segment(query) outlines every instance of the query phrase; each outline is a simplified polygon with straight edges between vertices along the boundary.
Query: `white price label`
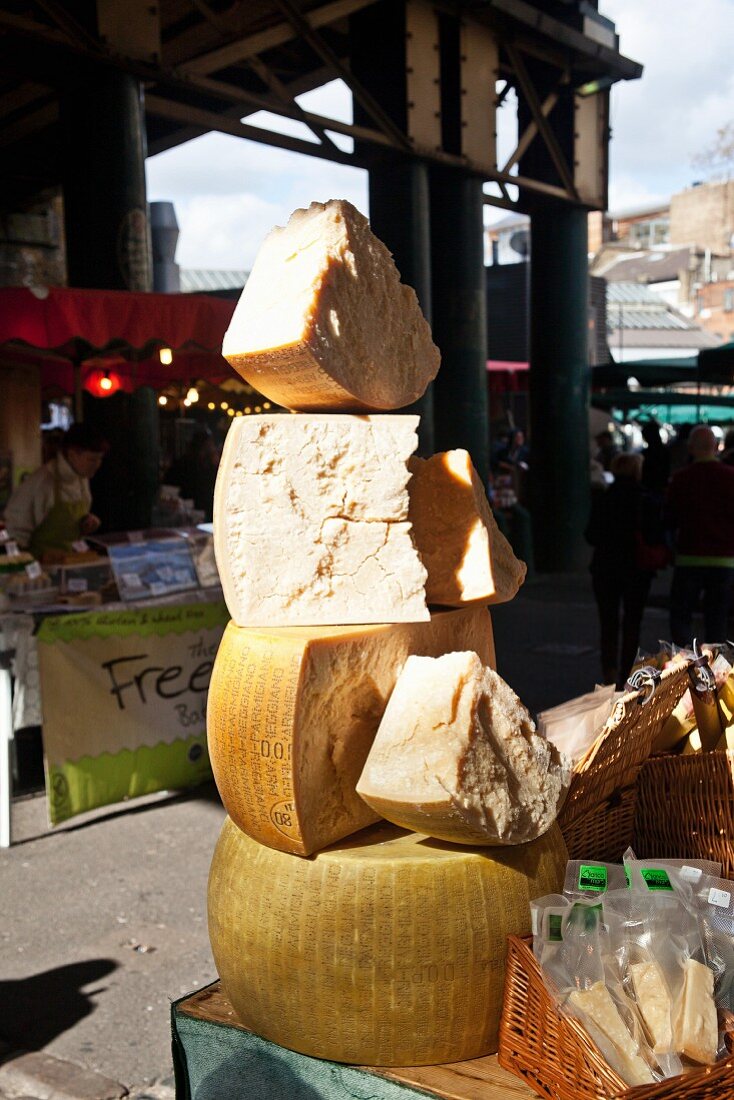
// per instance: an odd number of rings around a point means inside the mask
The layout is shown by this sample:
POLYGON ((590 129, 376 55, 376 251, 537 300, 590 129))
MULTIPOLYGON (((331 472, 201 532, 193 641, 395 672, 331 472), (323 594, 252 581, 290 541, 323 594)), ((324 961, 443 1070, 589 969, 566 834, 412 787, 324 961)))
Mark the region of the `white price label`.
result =
POLYGON ((72 578, 68 580, 67 588, 70 593, 80 593, 88 591, 88 582, 86 578, 72 578))
POLYGON ((77 553, 86 553, 89 549, 88 543, 83 539, 79 539, 72 543, 72 549, 77 553))
POLYGON ((163 583, 159 582, 153 582, 150 586, 150 591, 153 596, 163 595, 167 590, 167 586, 163 583))
POLYGON ((137 573, 121 573, 121 579, 124 586, 128 588, 139 588, 143 587, 140 577, 137 573))
POLYGON ((531 930, 533 936, 540 936, 539 920, 541 913, 538 909, 531 909, 531 930))
POLYGON ((729 908, 731 900, 731 896, 730 892, 713 888, 711 888, 708 895, 708 903, 723 908, 729 908))
POLYGON ((680 875, 686 882, 693 883, 698 882, 702 875, 702 871, 701 868, 697 868, 685 865, 680 868, 680 875))
POLYGON ((19 549, 16 541, 11 540, 7 540, 5 544, 5 548, 7 556, 17 556, 19 553, 19 549))
POLYGON ((40 577, 42 573, 40 562, 34 561, 25 566, 25 572, 30 579, 36 579, 40 577))
POLYGON ((127 532, 127 538, 130 543, 139 543, 144 541, 143 532, 139 530, 127 532))

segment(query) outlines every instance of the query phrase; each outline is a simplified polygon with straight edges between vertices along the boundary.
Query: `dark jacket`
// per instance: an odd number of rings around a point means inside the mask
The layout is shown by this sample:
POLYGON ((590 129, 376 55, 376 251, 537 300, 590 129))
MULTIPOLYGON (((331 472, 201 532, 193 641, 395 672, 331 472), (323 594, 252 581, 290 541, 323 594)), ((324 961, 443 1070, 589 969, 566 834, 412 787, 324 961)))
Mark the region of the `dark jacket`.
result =
POLYGON ((643 493, 640 483, 631 478, 618 477, 606 491, 594 494, 589 521, 585 533, 586 540, 594 549, 590 568, 592 573, 625 574, 638 571, 636 560, 637 535, 642 531, 643 493))
POLYGON ((734 468, 723 465, 715 459, 708 461, 696 461, 674 474, 667 493, 665 507, 666 520, 676 532, 676 551, 682 555, 716 557, 734 557, 734 468))

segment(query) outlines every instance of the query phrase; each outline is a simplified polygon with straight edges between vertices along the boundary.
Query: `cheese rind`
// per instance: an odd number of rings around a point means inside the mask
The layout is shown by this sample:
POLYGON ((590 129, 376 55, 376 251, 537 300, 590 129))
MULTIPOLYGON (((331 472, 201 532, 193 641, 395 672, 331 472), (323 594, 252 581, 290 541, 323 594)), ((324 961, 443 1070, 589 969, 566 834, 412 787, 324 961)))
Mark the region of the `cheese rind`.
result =
POLYGON ((388 704, 356 789, 359 795, 380 815, 402 827, 452 842, 481 845, 511 845, 533 840, 549 829, 556 818, 570 783, 570 767, 553 746, 537 734, 529 714, 507 684, 491 668, 485 668, 477 652, 452 652, 437 658, 411 656, 406 662, 388 704))
POLYGON ((692 1061, 702 1064, 713 1064, 716 1059, 718 1044, 718 1026, 716 1005, 713 998, 714 980, 713 972, 705 965, 693 959, 687 959, 684 965, 684 978, 683 987, 674 1011, 673 1026, 673 1037, 675 1049, 692 1061))
POLYGON ((639 1085, 651 1083, 655 1080, 649 1067, 639 1054, 637 1045, 624 1024, 616 1005, 604 982, 600 981, 585 990, 575 990, 569 994, 569 1002, 584 1015, 593 1028, 597 1028, 604 1038, 610 1043, 620 1063, 615 1067, 629 1085, 639 1085))
POLYGON ((263 242, 224 338, 222 353, 232 367, 268 398, 287 408, 304 411, 327 410, 359 411, 399 409, 418 399, 436 374, 441 360, 413 289, 402 283, 390 253, 371 231, 367 219, 347 201, 333 200, 294 212, 285 228, 276 227, 263 242))
POLYGON ((412 477, 409 485, 410 503, 409 515, 417 548, 428 573, 426 591, 428 603, 456 607, 475 600, 491 604, 506 602, 514 597, 525 578, 527 566, 515 556, 509 543, 496 524, 483 487, 466 450, 453 450, 437 454, 426 460, 414 457, 408 463, 412 477))
POLYGON ((381 823, 304 861, 259 845, 227 821, 215 851, 209 881, 209 929, 217 971, 241 1023, 277 1044, 320 1058, 370 1065, 418 1065, 474 1058, 496 1050, 508 933, 527 934, 530 930, 530 899, 561 888, 567 853, 558 827, 536 842, 505 852, 497 860, 490 850, 451 847, 381 823))
POLYGON ((415 416, 346 416, 328 415, 291 416, 277 415, 239 418, 230 426, 218 471, 214 502, 214 541, 217 564, 227 605, 234 621, 243 626, 282 626, 425 621, 429 618, 424 589, 426 574, 412 540, 408 519, 407 460, 417 444, 415 416))
POLYGON ((650 1038, 654 1053, 667 1053, 673 1049, 671 1010, 671 998, 658 965, 653 961, 644 961, 629 965, 629 971, 637 1003, 650 1038))
POLYGON ((266 845, 300 855, 309 854, 375 821, 379 815, 359 797, 355 788, 395 682, 407 658, 414 653, 437 655, 470 645, 488 665, 495 664, 491 620, 484 606, 437 613, 426 623, 359 627, 246 629, 228 624, 215 661, 208 696, 207 728, 210 760, 223 804, 238 827, 266 845))

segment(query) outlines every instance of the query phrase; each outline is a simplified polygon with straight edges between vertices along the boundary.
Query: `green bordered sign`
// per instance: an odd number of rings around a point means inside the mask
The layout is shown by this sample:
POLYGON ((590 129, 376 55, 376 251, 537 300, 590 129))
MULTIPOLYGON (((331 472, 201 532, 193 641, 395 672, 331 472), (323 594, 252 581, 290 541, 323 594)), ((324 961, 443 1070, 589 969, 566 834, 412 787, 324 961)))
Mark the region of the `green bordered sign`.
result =
POLYGON ((649 891, 673 891, 673 887, 666 871, 659 868, 640 868, 640 873, 649 891))
POLYGON ((578 886, 579 890, 590 892, 603 892, 607 890, 608 879, 606 867, 590 864, 582 864, 579 869, 578 886))

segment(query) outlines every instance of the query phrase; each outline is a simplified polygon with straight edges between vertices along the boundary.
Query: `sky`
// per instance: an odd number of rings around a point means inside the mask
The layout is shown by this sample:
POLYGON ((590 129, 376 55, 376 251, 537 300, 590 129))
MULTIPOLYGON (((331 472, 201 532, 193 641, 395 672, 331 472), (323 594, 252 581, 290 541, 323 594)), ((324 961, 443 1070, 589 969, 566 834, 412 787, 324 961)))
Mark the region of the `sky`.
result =
MULTIPOLYGON (((621 52, 645 65, 642 79, 618 84, 611 90, 610 209, 619 210, 662 199, 702 178, 702 170, 693 166, 691 160, 714 140, 717 130, 734 116, 734 67, 731 56, 734 39, 734 0, 599 0, 600 11, 616 23, 621 52)), ((184 268, 250 269, 261 240, 274 225, 284 223, 295 208, 336 197, 348 199, 368 215, 366 172, 223 134, 211 133, 147 159, 148 199, 174 201, 180 230, 176 260, 184 268)), ((337 81, 298 98, 303 107, 335 119, 351 122, 351 100, 345 85, 337 81)), ((498 113, 498 151, 511 150, 515 126, 509 110, 498 113)), ((300 135, 299 124, 269 116, 274 125, 300 135)), ((507 212, 489 206, 486 219, 495 220, 507 212)), ((257 123, 259 116, 250 116, 247 123, 257 123)))

